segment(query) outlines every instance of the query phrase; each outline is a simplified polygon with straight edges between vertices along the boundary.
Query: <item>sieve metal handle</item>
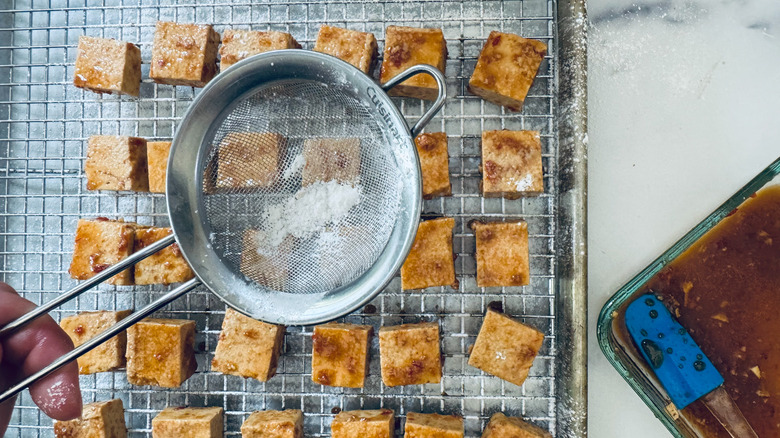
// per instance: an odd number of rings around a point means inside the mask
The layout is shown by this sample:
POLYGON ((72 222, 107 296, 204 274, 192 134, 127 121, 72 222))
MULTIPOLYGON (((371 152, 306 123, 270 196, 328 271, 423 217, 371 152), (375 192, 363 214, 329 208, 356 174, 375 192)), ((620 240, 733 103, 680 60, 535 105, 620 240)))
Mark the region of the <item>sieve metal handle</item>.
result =
POLYGON ((446 98, 446 85, 444 76, 436 67, 426 64, 420 64, 411 67, 405 70, 382 85, 382 89, 386 92, 410 77, 420 73, 427 74, 433 77, 437 83, 438 91, 438 95, 431 108, 426 111, 410 130, 413 137, 416 137, 442 107, 446 98))

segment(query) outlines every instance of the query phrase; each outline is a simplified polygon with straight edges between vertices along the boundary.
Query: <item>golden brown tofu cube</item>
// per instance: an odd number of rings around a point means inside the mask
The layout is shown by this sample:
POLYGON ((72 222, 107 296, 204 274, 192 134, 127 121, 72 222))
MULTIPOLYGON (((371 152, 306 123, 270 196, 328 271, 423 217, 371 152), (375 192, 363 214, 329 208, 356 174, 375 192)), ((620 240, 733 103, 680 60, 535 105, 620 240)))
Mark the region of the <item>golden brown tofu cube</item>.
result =
POLYGON ((530 270, 527 223, 523 221, 510 223, 496 222, 482 222, 476 221, 471 223, 471 227, 475 234, 476 242, 477 286, 482 287, 521 286, 530 284, 530 270))
POLYGON ((448 285, 454 288, 458 287, 455 276, 452 237, 455 222, 453 218, 440 218, 421 222, 411 249, 401 269, 401 275, 402 289, 420 289, 435 286, 443 286, 448 285))
POLYGON ((81 417, 70 421, 54 421, 54 433, 56 438, 123 438, 127 436, 127 432, 124 414, 123 404, 120 398, 108 401, 84 404, 81 417))
MULTIPOLYGON (((114 264, 129 256, 134 251, 134 242, 135 228, 134 224, 121 221, 111 221, 106 218, 101 217, 94 220, 79 219, 75 236, 74 255, 69 269, 70 277, 79 280, 85 280, 90 278, 114 264)), ((133 273, 132 269, 127 269, 108 279, 109 284, 120 285, 133 285, 133 273)))
POLYGON ((372 326, 337 323, 329 323, 315 326, 312 338, 313 347, 312 358, 312 380, 322 385, 328 386, 358 388, 363 387, 368 369, 368 356, 369 342, 373 331, 372 326))
POLYGON ((470 91, 488 101, 508 108, 513 111, 520 111, 522 107, 527 94, 536 76, 547 50, 547 45, 538 40, 526 39, 514 34, 492 31, 489 36, 480 54, 476 67, 469 81, 469 87, 470 91))
POLYGON ((280 151, 283 145, 284 139, 281 135, 274 133, 262 132, 234 132, 226 135, 219 144, 217 170, 216 188, 229 189, 247 189, 268 187, 276 180, 278 172, 280 151))
POLYGON ((407 414, 404 435, 405 438, 463 438, 464 432, 463 418, 458 416, 434 414, 424 414, 411 412, 407 414))
POLYGON ((163 142, 147 142, 148 173, 149 187, 149 192, 160 193, 165 193, 166 189, 166 180, 168 160, 172 142, 161 141, 163 142))
POLYGON ((131 43, 117 40, 85 36, 80 36, 73 83, 77 87, 100 93, 122 94, 134 96, 139 96, 141 77, 141 53, 139 48, 131 43))
POLYGON ((172 22, 157 22, 153 43, 150 76, 155 82, 163 84, 203 87, 217 74, 217 67, 216 63, 220 36, 210 25, 185 24, 172 22))
POLYGON ((499 130, 482 132, 482 164, 481 169, 483 174, 482 189, 484 197, 504 197, 508 199, 515 199, 525 196, 539 195, 544 192, 541 144, 539 132, 535 131, 518 131, 499 130))
POLYGON ((220 335, 212 363, 212 370, 227 374, 266 381, 275 375, 279 357, 282 348, 285 330, 284 326, 268 324, 243 315, 233 309, 227 308, 225 314, 220 335))
POLYGON ((440 348, 440 333, 438 323, 429 323, 405 324, 399 326, 381 327, 379 331, 380 358, 382 379, 385 385, 392 386, 432 383, 440 383, 442 375, 442 366, 440 348))
POLYGON ((288 261, 294 245, 294 238, 287 235, 278 247, 272 247, 269 243, 268 235, 265 231, 250 229, 245 231, 243 236, 240 266, 240 270, 246 277, 255 282, 270 289, 281 290, 286 286, 290 274, 288 261))
MULTIPOLYGON (((410 67, 419 64, 428 64, 434 66, 444 74, 445 70, 447 54, 447 47, 441 29, 418 28, 394 26, 388 26, 386 30, 383 62, 381 69, 380 82, 384 84, 397 75, 410 67)), ((438 88, 435 79, 426 74, 417 74, 391 89, 388 94, 430 100, 435 100, 438 94, 438 88)))
POLYGON ((177 319, 165 319, 147 318, 127 329, 127 378, 130 383, 136 385, 152 385, 171 388, 178 387, 196 372, 197 363, 195 359, 194 342, 196 325, 194 321, 177 319))
POLYGON ((381 409, 377 410, 367 410, 345 411, 338 413, 331 424, 332 438, 392 438, 394 435, 394 412, 389 409, 381 409))
POLYGON ((493 414, 481 437, 484 438, 553 438, 549 432, 534 425, 527 423, 520 418, 516 417, 508 417, 501 412, 493 414))
MULTIPOLYGON (((116 324, 130 314, 131 310, 115 311, 84 312, 62 319, 59 326, 66 332, 73 342, 74 346, 77 347, 116 324)), ((124 331, 77 359, 80 374, 89 374, 114 370, 125 365, 125 355, 127 339, 124 331)))
MULTIPOLYGON (((187 281, 194 278, 194 274, 187 262, 184 258, 177 243, 176 242, 139 262, 135 266, 135 284, 139 285, 156 284, 161 284, 165 285, 187 281)), ((150 227, 137 229, 135 235, 135 252, 171 234, 172 228, 162 228, 150 227)))
POLYGON ((275 50, 288 49, 301 49, 300 45, 289 33, 274 31, 258 31, 238 30, 228 29, 223 33, 222 44, 219 50, 220 58, 220 70, 223 71, 238 62, 251 56, 261 53, 275 50))
POLYGON ((303 438, 303 413, 299 410, 291 409, 282 411, 255 411, 244 422, 241 427, 241 433, 243 438, 303 438))
POLYGON ((377 42, 375 36, 371 33, 352 30, 325 25, 320 28, 313 50, 331 55, 349 63, 356 67, 365 73, 370 74, 371 68, 378 54, 377 42))
POLYGON ((87 156, 84 169, 87 179, 87 190, 93 190, 140 191, 145 192, 149 190, 149 185, 147 163, 147 145, 144 139, 135 137, 97 135, 89 137, 87 156))
POLYGON ((484 318, 483 323, 471 352, 468 363, 473 366, 502 379, 520 386, 526 380, 529 371, 543 343, 544 335, 536 329, 493 309, 489 309, 484 318))
POLYGON ((340 183, 356 183, 359 177, 361 160, 360 155, 360 139, 354 138, 319 138, 317 139, 308 139, 304 141, 303 155, 305 159, 305 163, 302 173, 302 186, 307 186, 319 181, 321 182, 336 181, 340 183))
POLYGON ((194 408, 190 407, 168 407, 159 413, 152 421, 152 438, 218 438, 223 436, 223 408, 217 407, 194 408))
POLYGON ((421 134, 416 137, 415 141, 420 161, 422 177, 423 195, 424 199, 430 199, 437 196, 448 196, 452 194, 449 175, 448 152, 448 143, 446 134, 442 132, 432 133, 421 134))

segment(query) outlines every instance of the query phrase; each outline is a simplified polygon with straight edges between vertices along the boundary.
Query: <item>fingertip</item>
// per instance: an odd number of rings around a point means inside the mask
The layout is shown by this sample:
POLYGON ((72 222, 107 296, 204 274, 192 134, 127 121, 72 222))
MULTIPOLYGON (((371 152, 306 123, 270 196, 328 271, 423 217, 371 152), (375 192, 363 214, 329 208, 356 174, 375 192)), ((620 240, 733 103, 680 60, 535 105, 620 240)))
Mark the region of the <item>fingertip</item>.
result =
POLYGON ((69 420, 80 417, 82 412, 82 398, 79 385, 78 374, 78 366, 74 363, 70 363, 51 375, 41 380, 30 387, 30 393, 34 401, 46 415, 56 420, 69 420))

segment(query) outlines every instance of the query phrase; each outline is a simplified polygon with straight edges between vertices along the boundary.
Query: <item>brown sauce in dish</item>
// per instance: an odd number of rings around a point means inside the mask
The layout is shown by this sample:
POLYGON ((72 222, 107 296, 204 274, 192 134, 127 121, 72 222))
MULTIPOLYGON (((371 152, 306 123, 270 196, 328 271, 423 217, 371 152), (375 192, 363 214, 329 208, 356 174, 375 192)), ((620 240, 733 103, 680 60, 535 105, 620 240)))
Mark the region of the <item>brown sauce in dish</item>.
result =
MULTIPOLYGON (((780 184, 760 190, 649 281, 643 291, 652 290, 664 297, 666 303, 724 377, 727 390, 761 438, 780 437, 780 184)), ((697 401, 684 410, 683 414, 707 431, 707 436, 728 438, 727 434, 702 403, 697 401)))

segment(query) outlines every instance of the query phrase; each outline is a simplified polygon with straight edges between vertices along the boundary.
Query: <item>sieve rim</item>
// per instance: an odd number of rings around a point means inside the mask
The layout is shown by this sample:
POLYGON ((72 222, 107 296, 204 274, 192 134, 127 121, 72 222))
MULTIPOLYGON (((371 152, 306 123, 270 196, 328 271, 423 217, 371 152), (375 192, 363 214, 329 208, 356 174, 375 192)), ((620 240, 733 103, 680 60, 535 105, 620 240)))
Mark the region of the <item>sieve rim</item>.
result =
MULTIPOLYGON (((179 124, 171 146, 166 187, 166 198, 171 226, 182 253, 201 282, 224 302, 244 314, 263 321, 287 325, 308 325, 332 320, 354 311, 369 302, 390 282, 402 265, 416 236, 422 204, 420 164, 411 130, 399 110, 381 86, 354 66, 332 56, 316 52, 291 49, 263 53, 241 61, 220 74, 203 88, 193 101, 179 124), (209 132, 231 104, 267 84, 286 79, 313 79, 331 85, 336 77, 355 87, 366 106, 376 112, 375 118, 383 120, 385 132, 398 132, 391 137, 406 158, 397 217, 388 240, 375 263, 356 279, 321 296, 305 310, 296 305, 301 295, 277 291, 251 299, 239 295, 249 287, 245 281, 229 270, 210 245, 207 232, 199 214, 202 205, 203 169, 209 132)), ((443 76, 436 81, 443 85, 443 76)))

